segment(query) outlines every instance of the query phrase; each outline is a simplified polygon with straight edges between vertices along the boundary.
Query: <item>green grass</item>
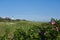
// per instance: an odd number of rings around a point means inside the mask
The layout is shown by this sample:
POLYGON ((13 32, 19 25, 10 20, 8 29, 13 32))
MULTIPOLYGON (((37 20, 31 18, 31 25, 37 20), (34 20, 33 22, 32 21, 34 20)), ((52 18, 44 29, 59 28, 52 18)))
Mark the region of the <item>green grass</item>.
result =
MULTIPOLYGON (((60 30, 59 33, 55 31, 55 28, 51 24, 47 22, 33 22, 33 21, 14 21, 14 22, 0 22, 0 38, 1 38, 1 40, 4 38, 5 40, 8 40, 7 34, 9 36, 8 34, 12 35, 13 33, 14 37, 16 37, 15 40, 20 40, 20 39, 23 40, 24 39, 25 40, 25 36, 29 36, 27 37, 27 40, 39 40, 39 38, 41 38, 41 35, 39 35, 38 30, 40 30, 43 29, 43 31, 45 31, 45 37, 47 37, 48 40, 51 40, 52 38, 53 37, 54 40, 55 40, 55 38, 56 38, 56 40, 60 40, 60 30), (31 30, 33 30, 32 32, 31 30), (3 37, 2 39, 1 37, 3 37), (50 36, 53 35, 53 36, 50 36), (20 37, 20 36, 22 36, 20 37), (54 37, 56 37, 54 38, 54 37), (11 33, 11 34, 10 33, 11 33), (22 34, 21 33, 22 33, 22 34), (50 34, 51 33, 51 34, 50 34), (30 37, 29 37, 30 36, 30 37)), ((59 27, 60 27, 60 26, 59 27)), ((13 36, 12 36, 13 37, 13 36)), ((44 37, 43 37, 44 38, 44 37)))
POLYGON ((4 35, 6 29, 9 29, 11 33, 12 31, 13 33, 16 29, 20 28, 24 30, 24 31, 28 31, 29 29, 33 27, 33 25, 40 25, 42 23, 38 22, 26 21, 20 21, 18 22, 0 22, 0 36, 4 35))

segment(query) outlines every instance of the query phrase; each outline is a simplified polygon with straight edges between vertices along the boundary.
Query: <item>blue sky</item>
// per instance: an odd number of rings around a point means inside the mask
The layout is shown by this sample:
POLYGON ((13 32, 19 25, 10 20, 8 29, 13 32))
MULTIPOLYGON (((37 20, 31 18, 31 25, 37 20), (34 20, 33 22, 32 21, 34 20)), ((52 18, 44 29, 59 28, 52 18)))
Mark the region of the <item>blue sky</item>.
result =
POLYGON ((17 19, 15 18, 24 19, 37 21, 49 21, 51 17, 58 19, 60 19, 60 0, 0 0, 0 16, 3 17, 9 17, 13 18, 17 19))

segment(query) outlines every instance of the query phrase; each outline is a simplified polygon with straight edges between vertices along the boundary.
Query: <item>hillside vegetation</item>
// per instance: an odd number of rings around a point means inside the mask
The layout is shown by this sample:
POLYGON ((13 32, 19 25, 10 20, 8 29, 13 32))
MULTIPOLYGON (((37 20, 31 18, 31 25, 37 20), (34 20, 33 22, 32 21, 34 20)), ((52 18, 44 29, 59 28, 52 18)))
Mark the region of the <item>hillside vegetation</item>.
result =
POLYGON ((54 19, 52 18, 50 22, 40 22, 36 22, 24 20, 17 19, 15 20, 8 18, 1 18, 0 16, 0 40, 60 40, 60 25, 60 20, 54 19), (51 23, 50 23, 52 20, 56 22, 56 25, 52 25, 51 23), (59 29, 58 28, 59 31, 56 30, 55 26, 57 26, 59 29), (42 30, 44 31, 41 31, 42 30))

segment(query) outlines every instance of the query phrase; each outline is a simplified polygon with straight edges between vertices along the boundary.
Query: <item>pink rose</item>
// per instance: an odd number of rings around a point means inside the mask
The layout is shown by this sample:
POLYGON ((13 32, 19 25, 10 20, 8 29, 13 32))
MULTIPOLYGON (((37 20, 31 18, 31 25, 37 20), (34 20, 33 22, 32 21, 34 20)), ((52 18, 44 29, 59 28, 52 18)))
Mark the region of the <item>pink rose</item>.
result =
POLYGON ((51 22, 52 25, 56 24, 54 23, 56 22, 51 22))

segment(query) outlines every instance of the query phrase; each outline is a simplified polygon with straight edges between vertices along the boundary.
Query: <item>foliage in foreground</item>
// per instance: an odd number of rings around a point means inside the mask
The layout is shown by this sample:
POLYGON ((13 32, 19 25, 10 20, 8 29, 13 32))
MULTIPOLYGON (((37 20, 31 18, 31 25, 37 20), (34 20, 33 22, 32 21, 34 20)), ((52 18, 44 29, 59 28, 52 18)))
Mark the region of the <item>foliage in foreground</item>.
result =
MULTIPOLYGON (((11 33, 9 28, 6 28, 5 33, 3 36, 0 36, 0 40, 60 40, 60 29, 59 30, 57 33, 56 28, 55 30, 54 26, 47 22, 48 23, 43 23, 40 25, 33 25, 33 27, 30 26, 32 25, 28 24, 30 25, 27 27, 32 27, 27 30, 28 29, 24 29, 20 28, 16 29, 13 33, 11 33), (41 30, 42 30, 42 31, 41 32, 41 30)), ((59 20, 55 20, 56 23, 59 28, 60 28, 60 23, 60 21, 59 20)), ((26 26, 26 23, 24 23, 24 26, 26 26)), ((19 22, 19 24, 20 24, 20 23, 19 22)), ((22 25, 22 24, 21 23, 21 25, 22 25)))

